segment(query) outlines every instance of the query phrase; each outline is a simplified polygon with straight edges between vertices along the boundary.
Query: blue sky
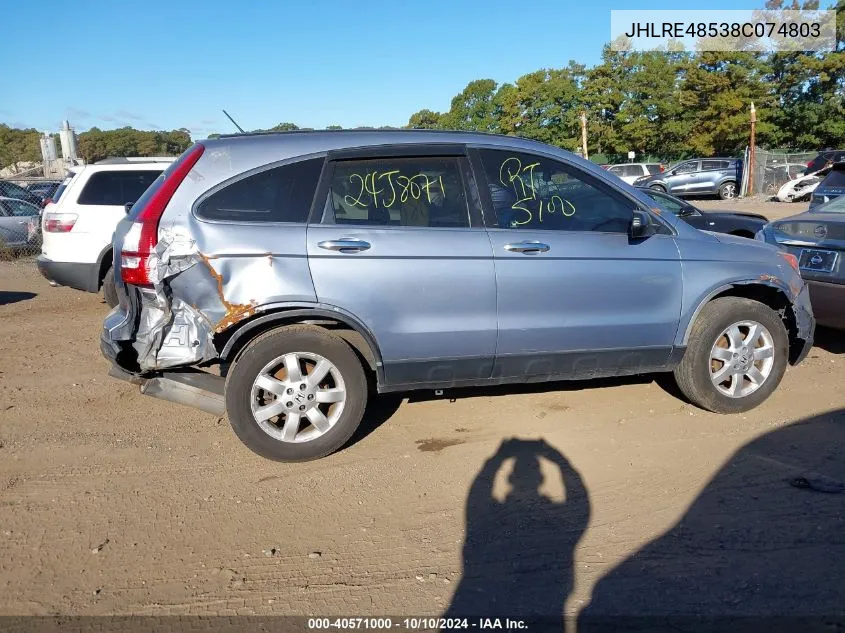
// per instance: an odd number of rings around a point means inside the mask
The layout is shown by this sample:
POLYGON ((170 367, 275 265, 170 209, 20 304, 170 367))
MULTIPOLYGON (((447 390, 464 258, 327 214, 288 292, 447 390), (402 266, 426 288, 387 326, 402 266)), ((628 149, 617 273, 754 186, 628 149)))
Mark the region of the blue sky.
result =
MULTIPOLYGON (((189 128, 195 138, 235 131, 220 111, 225 107, 245 129, 265 128, 286 120, 308 127, 375 125, 404 125, 412 113, 422 108, 448 110, 450 99, 472 79, 489 78, 504 83, 541 67, 561 67, 573 60, 590 65, 598 62, 610 29, 610 10, 637 8, 632 0, 520 0, 426 0, 420 2, 349 0, 244 1, 220 0, 149 0, 143 3, 99 0, 14 2, 3 11, 7 27, 0 41, 4 80, 0 89, 0 123, 54 130, 65 117, 79 132, 95 125, 104 129, 129 125, 142 129, 189 128)), ((759 8, 763 0, 708 0, 697 5, 711 9, 759 8)), ((673 0, 642 0, 643 9, 696 8, 673 0)))

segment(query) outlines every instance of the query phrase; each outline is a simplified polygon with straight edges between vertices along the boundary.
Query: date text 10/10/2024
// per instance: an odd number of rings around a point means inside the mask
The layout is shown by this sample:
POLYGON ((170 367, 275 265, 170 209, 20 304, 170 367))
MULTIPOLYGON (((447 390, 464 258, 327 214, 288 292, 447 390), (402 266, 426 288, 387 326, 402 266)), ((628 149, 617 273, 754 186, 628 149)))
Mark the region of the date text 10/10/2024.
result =
POLYGON ((525 630, 530 627, 524 620, 505 618, 454 618, 432 617, 406 617, 399 619, 384 617, 339 617, 335 618, 309 618, 306 625, 309 630, 351 629, 358 630, 398 630, 402 631, 435 630, 525 630))

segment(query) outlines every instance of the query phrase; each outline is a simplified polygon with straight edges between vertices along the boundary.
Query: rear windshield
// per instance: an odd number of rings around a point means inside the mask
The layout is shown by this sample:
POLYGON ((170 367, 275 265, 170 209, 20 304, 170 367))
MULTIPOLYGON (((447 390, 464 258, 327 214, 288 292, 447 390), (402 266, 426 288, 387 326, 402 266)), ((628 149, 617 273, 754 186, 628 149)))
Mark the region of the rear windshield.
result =
POLYGON ((137 171, 103 171, 92 174, 80 195, 78 201, 80 205, 120 206, 137 201, 148 187, 149 187, 162 172, 153 170, 137 171))
POLYGON ((837 188, 835 189, 845 188, 845 170, 837 169, 832 171, 827 175, 819 186, 819 189, 837 188))
POLYGON ((70 182, 70 178, 61 183, 54 193, 51 198, 54 203, 58 201, 70 182))

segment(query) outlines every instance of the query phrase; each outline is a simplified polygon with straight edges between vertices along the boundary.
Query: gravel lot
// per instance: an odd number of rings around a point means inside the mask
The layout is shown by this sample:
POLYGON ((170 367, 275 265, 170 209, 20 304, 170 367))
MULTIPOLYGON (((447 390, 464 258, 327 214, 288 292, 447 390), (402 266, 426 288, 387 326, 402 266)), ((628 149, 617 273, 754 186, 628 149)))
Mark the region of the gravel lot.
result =
MULTIPOLYGON (((845 494, 839 486, 845 479, 845 336, 820 330, 817 346, 801 366, 790 369, 777 393, 761 407, 745 415, 727 417, 706 413, 680 400, 653 377, 458 391, 436 399, 431 392, 375 400, 361 432, 346 449, 321 461, 288 465, 264 461, 242 446, 223 419, 140 395, 136 387, 110 379, 96 342, 107 309, 98 296, 48 286, 29 262, 0 264, 0 614, 289 614, 316 615, 439 614, 467 606, 479 615, 518 614, 530 608, 551 617, 580 612, 594 598, 590 613, 833 614, 845 611, 845 494)), ((701 207, 762 210, 773 217, 797 212, 806 205, 702 201, 701 207)))

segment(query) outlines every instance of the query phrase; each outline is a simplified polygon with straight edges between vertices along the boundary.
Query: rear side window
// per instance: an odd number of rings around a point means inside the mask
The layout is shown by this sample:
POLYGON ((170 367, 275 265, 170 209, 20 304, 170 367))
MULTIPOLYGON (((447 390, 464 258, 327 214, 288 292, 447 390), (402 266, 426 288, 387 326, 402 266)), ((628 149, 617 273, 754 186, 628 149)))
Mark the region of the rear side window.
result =
POLYGON ((443 157, 421 157, 337 162, 334 169, 328 203, 334 213, 335 223, 342 224, 380 226, 460 227, 469 227, 468 207, 458 159, 443 157))
POLYGON ((649 174, 653 175, 661 173, 661 168, 660 164, 648 164, 647 167, 649 174))
POLYGON ((702 162, 702 171, 722 169, 727 167, 727 161, 706 160, 702 162))
POLYGON ((196 215, 200 218, 219 221, 303 223, 307 221, 324 160, 323 158, 315 158, 265 170, 238 180, 209 196, 197 206, 196 215))
POLYGON ((136 202, 161 173, 161 171, 150 170, 142 171, 100 171, 91 175, 80 195, 78 201, 79 205, 119 206, 136 202))

